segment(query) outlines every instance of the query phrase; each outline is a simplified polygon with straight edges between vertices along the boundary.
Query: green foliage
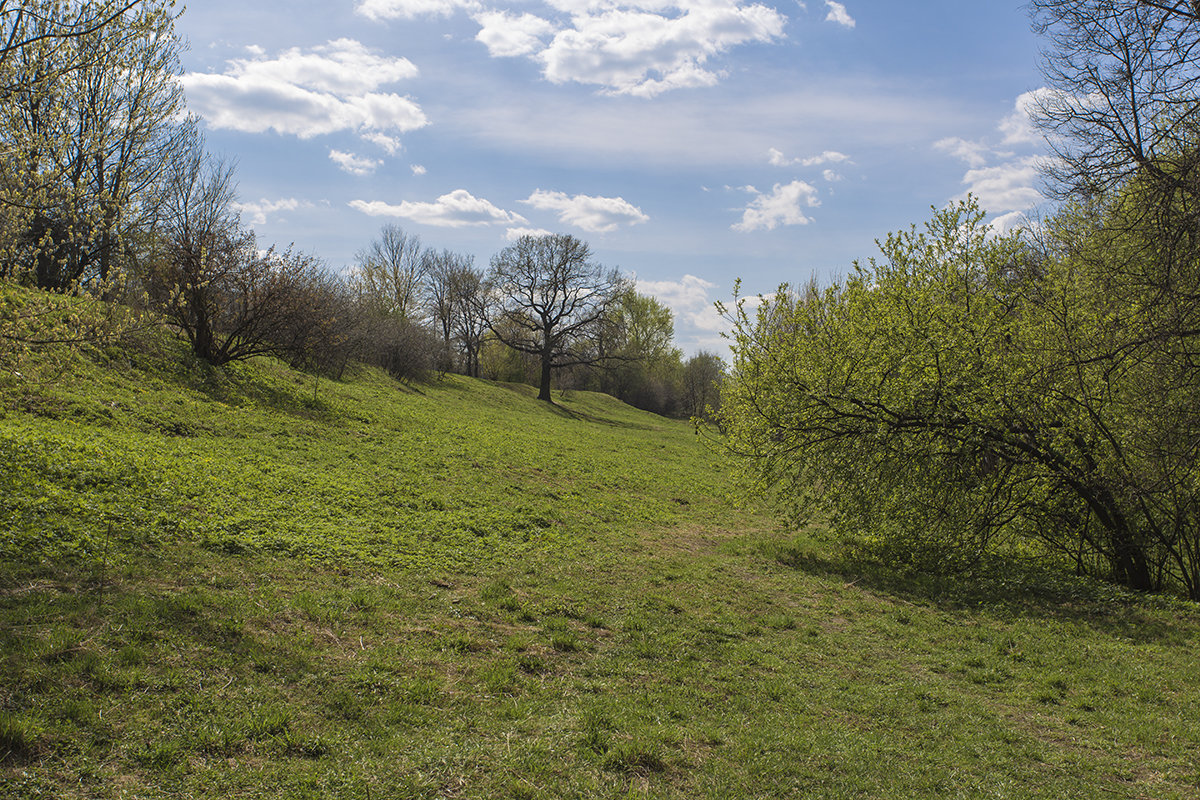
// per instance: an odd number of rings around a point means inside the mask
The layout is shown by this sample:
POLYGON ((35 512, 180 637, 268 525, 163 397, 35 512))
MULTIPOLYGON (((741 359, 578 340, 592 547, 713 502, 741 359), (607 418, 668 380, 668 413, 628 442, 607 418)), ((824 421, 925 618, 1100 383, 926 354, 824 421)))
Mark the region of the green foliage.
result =
MULTIPOLYGON (((815 511, 829 514, 834 534, 896 567, 928 571, 963 569, 999 546, 1058 555, 1079 571, 1092 571, 1138 589, 1173 588, 1200 598, 1200 508, 1195 505, 1200 474, 1189 454, 1200 437, 1194 410, 1200 391, 1184 339, 1160 344, 1145 292, 1114 292, 1118 244, 1140 250, 1133 235, 1108 244, 1101 259, 1083 255, 1099 241, 1075 225, 1062 252, 1035 252, 1015 236, 991 236, 974 204, 962 204, 935 214, 924 230, 890 235, 880 246, 884 259, 862 264, 840 285, 794 293, 787 287, 753 307, 743 298, 735 308, 735 376, 726 391, 722 418, 757 485, 774 492, 797 520, 815 511)), ((1069 213, 1057 225, 1073 224, 1069 213)))

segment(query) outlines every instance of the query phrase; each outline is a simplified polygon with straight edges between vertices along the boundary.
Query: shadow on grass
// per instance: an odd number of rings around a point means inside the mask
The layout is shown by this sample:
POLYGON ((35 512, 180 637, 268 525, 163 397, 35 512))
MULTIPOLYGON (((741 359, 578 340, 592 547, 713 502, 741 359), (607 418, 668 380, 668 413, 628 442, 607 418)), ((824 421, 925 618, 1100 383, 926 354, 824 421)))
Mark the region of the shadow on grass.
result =
POLYGON ((1139 643, 1183 645, 1196 634, 1196 628, 1174 625, 1173 618, 1186 615, 1200 624, 1200 605, 1161 595, 1139 594, 1094 578, 1074 575, 1031 560, 992 555, 962 573, 944 575, 904 572, 873 560, 820 552, 805 538, 789 540, 773 540, 759 544, 761 551, 781 565, 813 575, 837 580, 882 595, 889 595, 908 602, 932 605, 940 609, 976 612, 1000 619, 1029 618, 1084 624, 1097 631, 1139 643))
MULTIPOLYGON (((650 424, 616 419, 577 409, 572 409, 562 403, 571 402, 577 393, 573 390, 559 390, 552 393, 552 398, 557 398, 558 402, 553 399, 548 403, 541 401, 540 405, 550 412, 565 419, 629 430, 653 430, 655 426, 650 424)), ((495 386, 532 400, 536 398, 536 388, 525 384, 505 382, 495 382, 495 386)), ((633 408, 622 405, 619 400, 609 397, 610 401, 628 411, 633 408)))

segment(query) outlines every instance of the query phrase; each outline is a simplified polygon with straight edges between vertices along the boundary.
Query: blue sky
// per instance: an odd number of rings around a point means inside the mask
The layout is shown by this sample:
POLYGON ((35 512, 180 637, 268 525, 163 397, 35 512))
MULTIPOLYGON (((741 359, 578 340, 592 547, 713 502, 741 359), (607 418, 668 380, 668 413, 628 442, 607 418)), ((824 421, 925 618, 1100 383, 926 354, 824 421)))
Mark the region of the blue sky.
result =
POLYGON ((1040 86, 1037 40, 1019 3, 968 0, 901 3, 890 0, 785 0, 516 0, 505 5, 479 0, 207 0, 189 5, 177 28, 190 45, 183 57, 188 105, 203 121, 210 150, 237 161, 243 217, 264 243, 293 244, 342 270, 385 224, 396 223, 428 246, 472 254, 481 267, 520 232, 568 232, 589 242, 598 261, 637 277, 641 291, 658 297, 676 312, 676 341, 689 354, 703 347, 724 352, 712 301, 729 298, 737 277, 749 293, 772 292, 779 283, 831 278, 875 253, 874 239, 927 218, 930 210, 973 190, 1002 227, 1039 202, 1035 162, 1042 149, 1024 111, 1040 86))

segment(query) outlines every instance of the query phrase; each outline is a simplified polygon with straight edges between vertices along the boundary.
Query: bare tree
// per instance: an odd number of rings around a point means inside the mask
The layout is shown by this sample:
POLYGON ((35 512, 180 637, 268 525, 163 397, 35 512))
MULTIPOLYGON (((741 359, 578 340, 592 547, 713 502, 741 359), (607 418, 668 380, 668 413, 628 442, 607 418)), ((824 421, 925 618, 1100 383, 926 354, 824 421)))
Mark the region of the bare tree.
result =
POLYGON ((493 257, 489 277, 493 302, 488 308, 487 324, 492 333, 506 345, 521 352, 537 356, 540 363, 539 399, 551 402, 551 378, 555 370, 570 366, 599 363, 606 356, 598 347, 610 308, 626 287, 618 272, 592 262, 589 245, 569 235, 550 235, 535 237, 526 235, 493 257))
POLYGON ((423 285, 429 267, 418 236, 406 234, 399 226, 388 224, 382 228, 378 237, 364 250, 358 254, 358 262, 352 277, 353 283, 361 299, 375 307, 380 313, 395 316, 404 321, 419 321, 423 285))
POLYGON ((724 374, 724 364, 716 354, 706 351, 702 351, 689 359, 684 366, 681 379, 684 409, 691 418, 709 417, 710 412, 718 411, 720 406, 720 387, 724 374))
POLYGON ((489 329, 487 322, 486 305, 482 302, 487 292, 484 273, 472 266, 457 273, 453 284, 452 295, 453 300, 452 335, 460 348, 464 361, 464 373, 477 379, 481 372, 481 355, 489 329))
POLYGON ((292 251, 259 250, 253 233, 242 230, 236 209, 232 167, 225 163, 212 160, 197 143, 185 158, 175 163, 166 194, 158 248, 145 271, 144 280, 152 299, 185 334, 197 356, 217 365, 262 354, 288 355, 288 345, 298 340, 296 318, 313 314, 312 295, 323 283, 324 267, 313 257, 292 251))
POLYGON ((439 253, 430 251, 426 255, 429 308, 438 333, 442 337, 447 354, 457 350, 461 361, 461 370, 472 377, 479 377, 479 353, 483 336, 487 333, 486 320, 480 312, 480 300, 483 289, 484 276, 482 271, 475 268, 473 257, 444 250, 439 253))
POLYGON ((1112 190, 1136 172, 1175 186, 1196 181, 1197 158, 1200 63, 1200 18, 1192 2, 1132 0, 1030 0, 1035 31, 1047 38, 1043 69, 1051 90, 1040 95, 1036 119, 1046 134, 1055 158, 1047 163, 1047 172, 1059 194, 1089 197, 1112 190))

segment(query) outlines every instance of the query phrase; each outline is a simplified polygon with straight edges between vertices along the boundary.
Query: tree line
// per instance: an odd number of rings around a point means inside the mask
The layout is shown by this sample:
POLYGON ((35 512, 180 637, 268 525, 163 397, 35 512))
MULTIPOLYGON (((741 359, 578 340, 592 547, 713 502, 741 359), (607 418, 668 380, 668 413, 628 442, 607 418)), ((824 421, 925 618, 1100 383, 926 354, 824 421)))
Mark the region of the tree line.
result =
POLYGON ((1172 591, 1200 601, 1200 135, 1200 23, 1193 3, 1128 0, 1033 0, 1034 27, 1046 37, 1047 81, 1037 117, 1054 154, 1047 167, 1047 188, 1060 202, 1054 214, 1011 235, 996 235, 973 200, 936 212, 924 226, 893 234, 880 243, 880 257, 856 264, 849 276, 830 285, 785 286, 756 305, 737 299, 728 311, 735 330, 734 359, 722 414, 732 449, 743 455, 750 474, 797 518, 819 511, 832 520, 834 533, 897 568, 944 572, 969 567, 996 550, 1033 555, 1138 590, 1172 591))
POLYGON ((339 376, 352 360, 376 365, 403 379, 420 379, 446 372, 533 383, 543 400, 552 401, 551 387, 600 389, 659 413, 696 416, 717 402, 723 364, 710 352, 685 360, 674 346, 671 310, 636 292, 628 278, 595 262, 587 243, 568 235, 525 236, 499 251, 485 270, 460 253, 424 247, 419 238, 389 224, 360 252, 350 269, 337 274, 315 255, 261 243, 240 219, 234 167, 208 152, 196 119, 189 116, 180 84, 180 41, 173 28, 181 9, 171 0, 79 2, 72 0, 0 1, 0 280, 41 290, 48 299, 38 310, 0 309, 0 343, 11 347, 89 335, 77 310, 81 301, 161 317, 186 337, 196 356, 214 365, 270 353, 297 367, 339 376), (59 327, 30 337, 29 330, 53 316, 59 327))

